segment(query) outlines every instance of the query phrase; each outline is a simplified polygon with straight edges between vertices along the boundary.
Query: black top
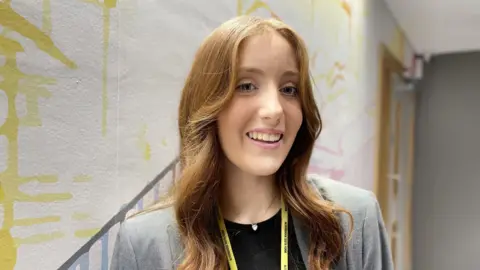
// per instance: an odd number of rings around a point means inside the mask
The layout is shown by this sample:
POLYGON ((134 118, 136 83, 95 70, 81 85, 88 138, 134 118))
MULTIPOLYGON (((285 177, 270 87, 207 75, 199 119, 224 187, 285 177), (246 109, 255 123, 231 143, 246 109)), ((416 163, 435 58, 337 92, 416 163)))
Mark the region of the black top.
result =
MULTIPOLYGON (((275 216, 263 222, 257 224, 258 228, 255 232, 251 225, 247 225, 235 223, 225 220, 225 223, 229 236, 237 266, 239 270, 273 270, 280 269, 281 257, 281 210, 275 216)), ((289 224, 288 228, 289 232, 289 270, 306 270, 297 241, 294 230, 293 223, 291 216, 289 214, 289 224)))

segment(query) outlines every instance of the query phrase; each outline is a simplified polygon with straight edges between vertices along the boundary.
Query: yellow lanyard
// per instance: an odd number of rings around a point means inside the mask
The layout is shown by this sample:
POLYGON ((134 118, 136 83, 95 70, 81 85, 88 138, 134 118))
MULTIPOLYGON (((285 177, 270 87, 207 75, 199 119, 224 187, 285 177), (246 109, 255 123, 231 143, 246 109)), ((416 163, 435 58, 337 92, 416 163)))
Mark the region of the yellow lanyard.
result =
MULTIPOLYGON (((286 207, 282 196, 281 201, 281 252, 281 270, 288 270, 288 210, 286 207)), ((228 261, 229 262, 230 270, 238 270, 238 269, 229 238, 221 211, 219 208, 218 215, 218 223, 220 230, 221 235, 228 261)))

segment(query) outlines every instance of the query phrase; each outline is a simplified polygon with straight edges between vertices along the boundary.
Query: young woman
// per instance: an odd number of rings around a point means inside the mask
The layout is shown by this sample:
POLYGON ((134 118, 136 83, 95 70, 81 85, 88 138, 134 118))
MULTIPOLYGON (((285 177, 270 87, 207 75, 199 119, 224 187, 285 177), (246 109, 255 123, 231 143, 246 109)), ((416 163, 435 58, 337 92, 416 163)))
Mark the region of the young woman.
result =
POLYGON ((314 143, 321 130, 321 120, 314 98, 309 73, 308 55, 304 41, 289 27, 278 20, 266 20, 254 17, 238 17, 223 24, 206 38, 197 53, 183 89, 179 109, 180 157, 181 175, 172 188, 169 204, 163 202, 149 211, 131 218, 122 224, 114 250, 112 269, 145 270, 172 269, 193 270, 230 269, 261 270, 290 269, 393 270, 385 229, 376 199, 372 193, 341 183, 306 174, 314 143))

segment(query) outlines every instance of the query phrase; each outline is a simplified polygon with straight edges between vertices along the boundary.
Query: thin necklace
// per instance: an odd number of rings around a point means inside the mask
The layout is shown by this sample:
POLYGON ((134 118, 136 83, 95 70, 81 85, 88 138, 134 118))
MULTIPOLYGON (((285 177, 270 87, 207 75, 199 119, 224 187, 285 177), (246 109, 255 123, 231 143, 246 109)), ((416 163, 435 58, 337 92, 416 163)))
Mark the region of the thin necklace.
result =
MULTIPOLYGON (((272 200, 272 201, 269 206, 264 212, 263 214, 265 214, 271 207, 275 201, 275 200, 277 197, 277 195, 275 195, 273 199, 272 200)), ((257 231, 258 227, 258 223, 252 223, 251 226, 253 230, 253 231, 257 231)))

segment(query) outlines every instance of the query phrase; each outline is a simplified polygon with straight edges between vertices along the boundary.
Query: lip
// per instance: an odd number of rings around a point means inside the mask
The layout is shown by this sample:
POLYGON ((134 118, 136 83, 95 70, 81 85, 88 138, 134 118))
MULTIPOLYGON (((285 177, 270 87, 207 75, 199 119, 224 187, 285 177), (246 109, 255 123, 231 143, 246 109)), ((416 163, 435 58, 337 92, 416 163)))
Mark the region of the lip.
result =
POLYGON ((264 149, 275 149, 279 147, 280 146, 283 139, 283 138, 278 141, 279 142, 272 143, 268 143, 254 140, 247 136, 248 140, 254 144, 264 149))
POLYGON ((277 129, 261 128, 257 128, 251 130, 244 135, 254 144, 264 149, 274 149, 279 148, 283 140, 283 135, 282 138, 277 142, 273 143, 269 143, 255 140, 250 138, 248 135, 249 132, 256 132, 270 134, 277 134, 282 135, 285 133, 282 131, 277 129))

